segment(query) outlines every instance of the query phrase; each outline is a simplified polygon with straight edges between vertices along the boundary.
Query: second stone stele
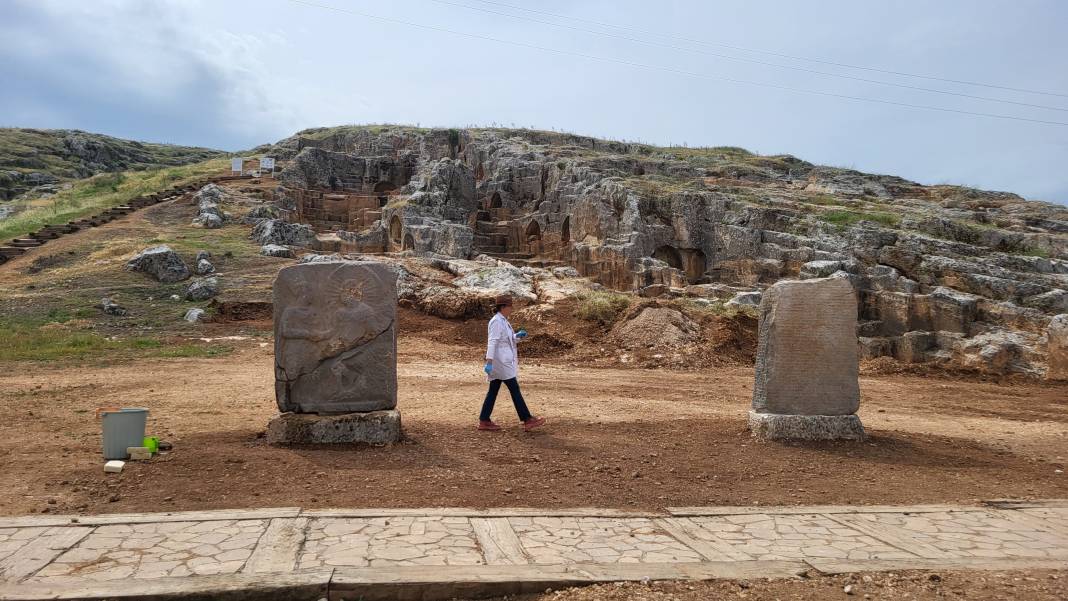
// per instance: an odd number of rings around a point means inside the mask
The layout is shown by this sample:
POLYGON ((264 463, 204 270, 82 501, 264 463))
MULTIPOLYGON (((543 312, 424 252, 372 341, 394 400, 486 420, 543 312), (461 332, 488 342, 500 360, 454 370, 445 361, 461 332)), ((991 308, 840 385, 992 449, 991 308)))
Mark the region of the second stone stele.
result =
POLYGON ((819 279, 779 282, 768 289, 761 301, 754 391, 748 426, 754 436, 769 439, 827 440, 840 439, 863 440, 866 434, 856 413, 859 407, 859 360, 856 330, 858 310, 856 296, 847 278, 832 277, 819 279))
POLYGON ((268 441, 278 443, 394 443, 401 438, 400 415, 397 409, 396 296, 396 274, 388 265, 371 262, 339 261, 293 265, 280 270, 274 285, 275 368, 276 398, 281 414, 268 425, 268 441))

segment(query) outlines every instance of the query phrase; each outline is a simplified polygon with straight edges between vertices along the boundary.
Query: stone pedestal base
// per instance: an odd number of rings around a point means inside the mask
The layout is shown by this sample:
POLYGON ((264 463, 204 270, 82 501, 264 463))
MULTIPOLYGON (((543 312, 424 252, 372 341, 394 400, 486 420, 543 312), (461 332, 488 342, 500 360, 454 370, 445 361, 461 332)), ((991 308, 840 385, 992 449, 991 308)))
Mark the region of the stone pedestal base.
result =
POLYGON ((267 428, 267 441, 274 444, 332 444, 357 443, 382 444, 398 442, 402 437, 400 413, 396 409, 370 412, 327 415, 284 413, 272 419, 267 428))
POLYGON ((864 440, 866 435, 858 415, 787 415, 760 413, 749 411, 749 429, 754 437, 772 440, 864 440))

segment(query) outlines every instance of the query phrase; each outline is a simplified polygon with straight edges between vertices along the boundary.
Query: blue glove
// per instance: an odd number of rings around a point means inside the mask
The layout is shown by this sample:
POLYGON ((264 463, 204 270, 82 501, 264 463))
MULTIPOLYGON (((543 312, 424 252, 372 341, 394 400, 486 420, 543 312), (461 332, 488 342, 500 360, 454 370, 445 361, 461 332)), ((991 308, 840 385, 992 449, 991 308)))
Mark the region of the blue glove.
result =
POLYGON ((516 333, 516 337, 520 339, 524 338, 528 336, 528 334, 525 329, 521 329, 516 333))
POLYGON ((492 365, 488 363, 484 365, 484 372, 488 375, 490 375, 492 371, 492 365))

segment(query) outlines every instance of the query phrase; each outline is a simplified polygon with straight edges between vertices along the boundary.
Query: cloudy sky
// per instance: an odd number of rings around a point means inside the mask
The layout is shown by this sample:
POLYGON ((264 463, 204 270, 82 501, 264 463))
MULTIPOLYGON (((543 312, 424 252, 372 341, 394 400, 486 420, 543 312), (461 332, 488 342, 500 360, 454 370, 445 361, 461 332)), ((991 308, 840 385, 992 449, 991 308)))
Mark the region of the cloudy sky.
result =
POLYGON ((1034 121, 1068 123, 1068 3, 1058 0, 900 0, 876 3, 851 0, 794 1, 572 0, 222 0, 0 0, 0 126, 77 128, 131 138, 238 150, 282 138, 301 128, 348 123, 393 122, 430 126, 515 125, 662 144, 735 145, 765 154, 789 153, 813 162, 904 176, 924 183, 952 183, 1017 192, 1027 197, 1068 203, 1068 126, 1034 121), (1034 120, 1026 121, 907 107, 892 102, 1034 120))

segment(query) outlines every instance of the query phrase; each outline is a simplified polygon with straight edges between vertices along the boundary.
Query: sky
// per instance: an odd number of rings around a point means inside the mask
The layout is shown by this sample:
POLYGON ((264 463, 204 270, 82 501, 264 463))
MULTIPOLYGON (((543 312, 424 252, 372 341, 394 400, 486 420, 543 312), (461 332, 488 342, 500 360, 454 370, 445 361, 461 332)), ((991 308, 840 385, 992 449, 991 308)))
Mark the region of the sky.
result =
POLYGON ((900 176, 927 184, 948 183, 1015 192, 1031 199, 1068 203, 1068 2, 1061 0, 892 0, 880 3, 851 0, 791 1, 649 0, 215 0, 0 0, 0 126, 79 129, 135 139, 240 150, 281 139, 302 128, 353 123, 398 123, 448 127, 501 125, 556 130, 663 145, 740 146, 762 154, 790 154, 812 162, 900 176), (1017 117, 1005 119, 950 111, 1017 117), (919 109, 895 103, 950 109, 919 109))

